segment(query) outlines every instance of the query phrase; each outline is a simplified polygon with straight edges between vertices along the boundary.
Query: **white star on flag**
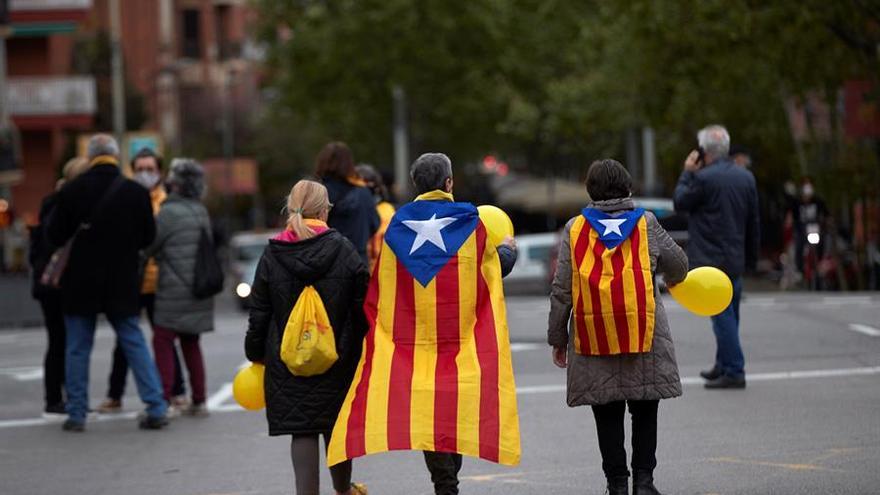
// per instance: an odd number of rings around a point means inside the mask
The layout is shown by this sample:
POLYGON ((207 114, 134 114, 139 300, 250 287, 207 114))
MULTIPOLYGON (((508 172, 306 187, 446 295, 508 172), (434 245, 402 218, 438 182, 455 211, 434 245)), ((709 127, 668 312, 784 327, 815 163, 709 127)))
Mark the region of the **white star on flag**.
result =
POLYGON ((619 227, 628 220, 624 219, 601 219, 597 221, 602 224, 606 228, 602 236, 605 236, 611 233, 614 233, 621 237, 622 237, 622 233, 619 227))
POLYGON ((401 221, 404 225, 415 232, 416 236, 409 254, 413 254, 417 250, 426 242, 429 242, 442 250, 446 252, 445 244, 440 231, 450 224, 455 222, 457 218, 449 217, 437 219, 435 213, 430 219, 421 221, 413 220, 409 220, 401 221))

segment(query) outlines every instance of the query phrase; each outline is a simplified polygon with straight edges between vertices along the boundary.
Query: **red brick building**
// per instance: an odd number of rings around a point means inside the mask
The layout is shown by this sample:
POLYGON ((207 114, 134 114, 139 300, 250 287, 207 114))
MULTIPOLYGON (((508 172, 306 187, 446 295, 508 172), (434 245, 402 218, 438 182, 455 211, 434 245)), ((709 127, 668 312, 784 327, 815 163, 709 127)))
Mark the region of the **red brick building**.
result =
MULTIPOLYGON (((230 100, 236 114, 245 116, 258 98, 256 62, 258 51, 246 35, 252 13, 245 0, 120 0, 123 61, 127 82, 144 97, 147 120, 142 129, 160 132, 171 152, 186 148, 194 130, 216 129, 223 108, 227 78, 235 73, 230 100)), ((27 223, 34 223, 41 199, 52 190, 69 144, 66 137, 71 131, 94 132, 95 114, 99 111, 95 77, 91 75, 72 75, 76 40, 101 32, 109 32, 108 0, 10 0, 12 35, 6 42, 8 65, 8 98, 11 116, 21 135, 22 175, 11 191, 16 215, 27 223)), ((222 152, 219 140, 211 148, 216 157, 222 152)))
POLYGON ((73 75, 72 70, 73 35, 86 19, 92 7, 92 0, 9 0, 11 35, 6 41, 7 63, 7 96, 8 112, 20 135, 22 177, 12 189, 13 207, 19 217, 30 223, 36 218, 41 198, 51 191, 57 178, 57 173, 66 145, 65 130, 90 130, 97 109, 95 79, 89 75, 73 75))

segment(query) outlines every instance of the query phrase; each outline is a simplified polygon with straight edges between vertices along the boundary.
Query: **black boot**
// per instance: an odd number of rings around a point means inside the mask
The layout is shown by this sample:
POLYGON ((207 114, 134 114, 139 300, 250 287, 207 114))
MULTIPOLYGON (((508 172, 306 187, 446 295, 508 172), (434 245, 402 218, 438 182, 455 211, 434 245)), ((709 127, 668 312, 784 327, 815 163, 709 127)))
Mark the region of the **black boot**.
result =
POLYGON ((716 365, 711 368, 712 369, 701 371, 700 374, 701 377, 707 380, 715 380, 723 375, 723 369, 716 365))
POLYGON ((651 471, 633 471, 633 495, 662 495, 653 484, 653 477, 651 471))
POLYGON ((606 495, 629 495, 628 476, 615 476, 607 479, 607 488, 606 495))

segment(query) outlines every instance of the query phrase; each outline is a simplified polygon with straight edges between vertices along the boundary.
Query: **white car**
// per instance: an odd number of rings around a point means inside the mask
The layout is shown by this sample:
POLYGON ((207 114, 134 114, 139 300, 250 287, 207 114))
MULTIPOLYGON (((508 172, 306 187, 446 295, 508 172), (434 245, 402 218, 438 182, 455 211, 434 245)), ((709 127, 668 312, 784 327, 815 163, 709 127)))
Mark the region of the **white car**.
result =
POLYGON ((518 253, 517 261, 512 270, 504 280, 505 289, 513 292, 546 293, 550 281, 549 268, 554 249, 558 249, 559 233, 553 232, 536 234, 528 234, 515 237, 518 253))

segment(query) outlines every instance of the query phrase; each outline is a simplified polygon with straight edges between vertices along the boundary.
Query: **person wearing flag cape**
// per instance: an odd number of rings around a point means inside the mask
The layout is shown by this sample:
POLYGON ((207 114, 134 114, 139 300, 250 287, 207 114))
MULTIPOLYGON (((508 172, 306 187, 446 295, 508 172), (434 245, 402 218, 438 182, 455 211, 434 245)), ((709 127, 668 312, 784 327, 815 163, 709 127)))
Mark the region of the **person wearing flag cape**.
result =
POLYGON ((659 495, 653 483, 653 471, 656 466, 657 416, 659 400, 680 396, 682 392, 673 344, 663 304, 654 282, 654 273, 661 273, 670 287, 686 278, 688 262, 683 250, 674 242, 652 213, 636 208, 631 197, 631 176, 619 162, 607 159, 592 163, 588 171, 586 185, 591 201, 581 214, 571 219, 565 227, 559 251, 557 269, 552 285, 548 337, 554 364, 568 370, 567 401, 569 406, 591 405, 595 417, 603 470, 607 480, 607 494, 624 495, 629 493, 629 474, 624 439, 624 419, 627 406, 632 416, 632 442, 633 494, 638 495, 659 495))
POLYGON ((390 222, 368 290, 364 308, 369 325, 357 371, 339 414, 328 449, 328 465, 365 455, 395 450, 422 450, 437 494, 457 494, 463 454, 506 465, 516 465, 520 458, 520 435, 502 279, 511 270, 516 259, 515 243, 508 237, 500 246, 493 246, 473 204, 453 201, 452 163, 445 154, 431 153, 420 156, 411 166, 411 176, 419 197, 399 209, 390 222))

